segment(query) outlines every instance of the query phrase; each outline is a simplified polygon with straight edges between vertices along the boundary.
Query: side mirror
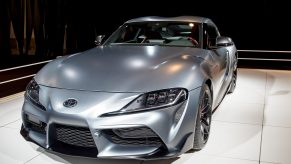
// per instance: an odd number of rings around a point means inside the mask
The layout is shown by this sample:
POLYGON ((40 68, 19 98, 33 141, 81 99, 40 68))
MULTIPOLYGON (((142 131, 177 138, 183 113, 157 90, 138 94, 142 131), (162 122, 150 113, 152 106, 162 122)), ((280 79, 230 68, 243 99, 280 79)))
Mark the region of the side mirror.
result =
POLYGON ((231 38, 222 36, 220 36, 216 38, 216 46, 219 47, 223 47, 230 46, 234 44, 231 38))
POLYGON ((103 38, 104 40, 105 35, 99 35, 96 37, 95 44, 97 46, 101 45, 103 38))

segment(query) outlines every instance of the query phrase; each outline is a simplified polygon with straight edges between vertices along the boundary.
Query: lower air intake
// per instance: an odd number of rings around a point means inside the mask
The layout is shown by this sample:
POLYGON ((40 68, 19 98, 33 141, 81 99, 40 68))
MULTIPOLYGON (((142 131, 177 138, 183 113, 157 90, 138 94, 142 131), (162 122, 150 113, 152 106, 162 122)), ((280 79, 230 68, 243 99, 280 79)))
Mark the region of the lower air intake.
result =
POLYGON ((90 131, 88 128, 80 127, 76 127, 61 125, 56 125, 55 129, 56 139, 59 141, 70 145, 84 147, 96 147, 95 143, 93 139, 90 131))
POLYGON ((127 145, 146 146, 152 146, 159 147, 163 145, 163 143, 161 139, 157 136, 155 132, 153 132, 150 128, 144 127, 138 127, 136 128, 129 128, 109 129, 101 131, 105 134, 106 134, 107 138, 113 142, 113 143, 123 145, 127 145))

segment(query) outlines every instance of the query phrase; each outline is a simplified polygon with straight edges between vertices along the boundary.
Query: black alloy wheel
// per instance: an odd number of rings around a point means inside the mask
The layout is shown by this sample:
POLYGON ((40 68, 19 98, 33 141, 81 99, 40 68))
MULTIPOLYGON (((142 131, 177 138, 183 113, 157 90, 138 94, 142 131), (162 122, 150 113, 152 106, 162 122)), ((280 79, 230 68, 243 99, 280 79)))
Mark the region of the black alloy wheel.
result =
POLYGON ((196 125, 194 139, 194 144, 193 149, 196 150, 200 150, 205 146, 207 142, 209 137, 211 124, 212 112, 212 97, 211 92, 208 86, 209 85, 203 85, 201 93, 202 93, 200 101, 199 106, 198 114, 196 120, 196 125))

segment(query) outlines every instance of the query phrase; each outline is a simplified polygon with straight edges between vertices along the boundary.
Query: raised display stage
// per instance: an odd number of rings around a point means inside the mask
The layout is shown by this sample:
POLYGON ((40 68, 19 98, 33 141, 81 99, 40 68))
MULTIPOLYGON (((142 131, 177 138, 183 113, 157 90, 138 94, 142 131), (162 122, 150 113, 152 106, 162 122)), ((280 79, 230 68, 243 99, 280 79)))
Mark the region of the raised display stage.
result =
POLYGON ((210 138, 205 148, 199 152, 188 152, 177 158, 165 160, 144 161, 132 160, 115 160, 93 159, 74 157, 48 152, 34 144, 25 141, 19 133, 21 124, 21 108, 23 101, 23 92, 0 99, 0 164, 16 164, 20 163, 35 164, 69 163, 74 164, 99 164, 122 163, 126 164, 137 163, 143 164, 158 163, 166 164, 171 163, 204 164, 291 164, 291 71, 264 70, 256 69, 239 69, 237 87, 234 93, 226 96, 223 102, 214 114, 211 129, 210 138))

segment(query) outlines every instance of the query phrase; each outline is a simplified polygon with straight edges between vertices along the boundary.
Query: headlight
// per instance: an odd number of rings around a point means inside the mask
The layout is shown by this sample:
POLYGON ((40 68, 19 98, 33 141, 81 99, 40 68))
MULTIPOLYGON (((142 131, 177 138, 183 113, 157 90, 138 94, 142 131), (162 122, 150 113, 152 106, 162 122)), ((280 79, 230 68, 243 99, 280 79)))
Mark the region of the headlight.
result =
POLYGON ((30 102, 31 102, 36 106, 42 109, 42 110, 46 110, 44 106, 39 102, 39 86, 35 81, 33 78, 28 85, 26 89, 26 94, 25 94, 28 100, 30 100, 30 102))
POLYGON ((146 93, 141 95, 124 107, 121 110, 104 114, 103 116, 116 115, 120 114, 137 112, 151 110, 158 109, 175 105, 180 103, 186 100, 188 95, 187 91, 185 89, 179 88, 174 88, 172 89, 168 89, 155 91, 146 93))

